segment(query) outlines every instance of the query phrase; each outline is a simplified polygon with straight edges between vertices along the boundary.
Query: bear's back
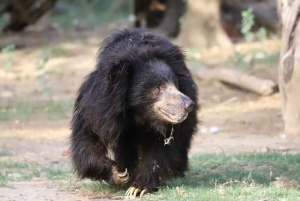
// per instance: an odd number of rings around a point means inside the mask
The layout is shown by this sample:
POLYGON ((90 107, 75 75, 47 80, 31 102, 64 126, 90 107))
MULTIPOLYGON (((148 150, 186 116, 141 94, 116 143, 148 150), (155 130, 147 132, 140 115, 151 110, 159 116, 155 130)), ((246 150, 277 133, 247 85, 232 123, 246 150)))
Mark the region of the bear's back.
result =
POLYGON ((147 30, 143 29, 131 29, 133 30, 123 29, 107 38, 103 41, 102 46, 103 51, 108 50, 117 49, 121 48, 121 49, 130 47, 141 48, 145 48, 161 46, 173 46, 168 40, 147 30))
POLYGON ((185 58, 180 50, 180 48, 174 45, 165 38, 159 35, 155 34, 148 30, 140 29, 125 29, 120 31, 119 31, 105 39, 102 43, 97 57, 98 61, 96 67, 99 70, 111 66, 114 66, 122 63, 126 63, 132 66, 140 68, 142 64, 150 60, 161 60, 168 63, 178 60, 182 60, 185 58))

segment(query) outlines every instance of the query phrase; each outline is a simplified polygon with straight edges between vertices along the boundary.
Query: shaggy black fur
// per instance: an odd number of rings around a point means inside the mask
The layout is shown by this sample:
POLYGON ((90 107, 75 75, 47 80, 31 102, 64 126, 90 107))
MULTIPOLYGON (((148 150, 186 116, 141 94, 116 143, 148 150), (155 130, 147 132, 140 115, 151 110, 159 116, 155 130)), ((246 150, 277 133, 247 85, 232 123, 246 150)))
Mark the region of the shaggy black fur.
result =
POLYGON ((154 192, 169 178, 177 176, 183 176, 188 167, 188 153, 192 136, 196 129, 197 119, 196 115, 197 105, 197 89, 189 71, 186 67, 183 55, 179 47, 172 44, 166 39, 144 30, 135 29, 120 31, 105 39, 99 52, 96 68, 89 74, 79 90, 77 99, 75 103, 74 114, 72 122, 71 147, 72 158, 76 171, 81 178, 90 178, 96 180, 104 180, 114 186, 112 166, 116 167, 121 172, 127 168, 133 186, 141 189, 146 188, 148 192, 154 192), (196 103, 193 109, 182 123, 174 125, 174 139, 170 145, 164 146, 165 135, 169 137, 171 130, 171 125, 158 118, 152 107, 156 99, 152 92, 156 87, 168 82, 174 83, 178 90, 196 103), (115 152, 114 161, 107 157, 107 150, 108 146, 115 152))

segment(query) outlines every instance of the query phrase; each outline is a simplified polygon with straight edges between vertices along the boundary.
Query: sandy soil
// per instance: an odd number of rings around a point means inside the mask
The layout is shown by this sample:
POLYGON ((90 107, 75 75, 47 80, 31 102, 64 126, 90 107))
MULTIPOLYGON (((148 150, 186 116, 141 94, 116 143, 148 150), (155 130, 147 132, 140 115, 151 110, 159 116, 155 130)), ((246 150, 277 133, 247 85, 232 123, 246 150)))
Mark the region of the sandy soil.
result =
MULTIPOLYGON (((217 82, 197 81, 199 92, 199 98, 202 108, 198 115, 202 121, 199 125, 199 130, 195 136, 190 154, 194 154, 211 152, 216 153, 261 152, 281 152, 296 153, 300 151, 300 137, 283 135, 282 130, 282 122, 280 112, 280 96, 276 94, 266 97, 262 97, 248 92, 233 88, 217 82), (211 128, 219 130, 214 133, 208 132, 211 128)), ((32 118, 25 120, 17 119, 0 122, 0 151, 11 153, 8 158, 45 164, 49 164, 64 160, 63 165, 69 164, 69 159, 61 154, 68 149, 69 123, 71 115, 69 110, 66 119, 61 119, 49 121, 41 115, 37 118, 32 118)), ((65 42, 58 45, 67 55, 51 57, 45 68, 51 72, 51 80, 49 84, 52 88, 53 99, 59 101, 66 101, 73 102, 77 89, 85 75, 93 68, 95 55, 97 51, 97 45, 101 41, 101 37, 90 37, 86 42, 79 41, 65 42)), ((11 56, 14 62, 12 68, 7 72, 0 68, 0 108, 8 106, 15 100, 27 100, 34 101, 46 99, 36 80, 37 73, 35 63, 37 55, 34 47, 15 51, 11 56), (20 81, 15 79, 20 76, 20 81), (7 98, 7 92, 11 93, 7 98)), ((97 200, 120 200, 120 197, 107 197, 99 195, 93 195, 60 191, 60 187, 64 185, 64 181, 50 181, 41 179, 28 182, 23 181, 10 183, 14 188, 0 187, 0 200, 6 201, 37 200, 70 200, 74 201, 97 200)), ((263 71, 272 74, 276 74, 277 68, 266 67, 263 71)), ((0 63, 11 55, 5 54, 0 54, 0 63)))

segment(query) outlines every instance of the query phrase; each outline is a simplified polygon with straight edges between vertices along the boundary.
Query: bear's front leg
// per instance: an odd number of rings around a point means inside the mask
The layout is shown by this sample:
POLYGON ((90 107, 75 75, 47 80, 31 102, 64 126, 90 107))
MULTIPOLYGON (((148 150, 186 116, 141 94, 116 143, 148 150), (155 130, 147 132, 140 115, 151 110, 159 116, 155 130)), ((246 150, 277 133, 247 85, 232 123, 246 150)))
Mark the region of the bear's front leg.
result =
POLYGON ((133 178, 133 182, 128 190, 126 191, 125 196, 130 197, 135 197, 138 195, 142 196, 143 194, 156 192, 158 189, 164 185, 164 181, 168 174, 165 171, 161 164, 158 164, 155 159, 146 158, 142 158, 144 159, 141 159, 132 176, 133 178))
POLYGON ((133 182, 130 187, 125 194, 128 197, 135 197, 138 195, 142 196, 143 194, 156 192, 158 189, 165 185, 165 181, 170 178, 174 176, 181 176, 184 174, 180 172, 180 155, 176 148, 174 143, 170 145, 164 146, 163 141, 157 142, 148 142, 147 144, 143 144, 139 146, 139 158, 138 163, 136 167, 133 172, 132 177, 133 182))
POLYGON ((117 163, 106 156, 107 152, 106 146, 98 139, 98 137, 89 130, 76 130, 72 132, 71 141, 71 157, 76 171, 80 178, 89 178, 95 180, 104 180, 108 183, 113 186, 121 186, 128 182, 129 178, 129 174, 122 164, 117 163))

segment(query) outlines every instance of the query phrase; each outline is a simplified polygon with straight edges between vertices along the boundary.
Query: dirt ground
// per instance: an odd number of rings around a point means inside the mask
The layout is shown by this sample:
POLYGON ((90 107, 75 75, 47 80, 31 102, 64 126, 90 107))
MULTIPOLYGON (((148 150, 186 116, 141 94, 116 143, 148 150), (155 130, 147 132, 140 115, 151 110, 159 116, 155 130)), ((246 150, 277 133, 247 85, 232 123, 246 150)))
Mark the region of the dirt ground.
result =
MULTIPOLYGON (((300 151, 300 137, 285 135, 282 131, 282 122, 280 110, 280 98, 278 93, 264 97, 225 85, 218 82, 200 81, 195 78, 198 84, 201 109, 199 116, 201 120, 198 131, 194 138, 190 154, 213 153, 266 152, 281 152, 296 153, 300 151)), ((68 111, 64 119, 49 120, 42 114, 26 119, 13 119, 0 122, 0 151, 9 152, 9 156, 0 158, 0 160, 15 159, 23 161, 35 162, 39 164, 51 164, 64 159, 63 165, 70 164, 68 158, 63 153, 69 148, 68 137, 70 133, 69 124, 72 111, 68 111)), ((73 102, 78 88, 84 77, 93 67, 98 45, 103 37, 95 35, 83 40, 70 38, 65 42, 49 46, 55 56, 51 56, 45 67, 47 71, 51 72, 50 86, 54 101, 62 101, 73 102)), ((36 80, 37 73, 35 64, 37 53, 35 47, 18 50, 12 53, 13 65, 9 72, 0 68, 0 107, 6 107, 16 100, 29 101, 33 102, 47 99, 36 80)), ((65 184, 61 181, 52 181, 44 179, 36 179, 32 181, 12 182, 13 188, 0 187, 0 200, 6 201, 17 200, 70 200, 74 201, 97 200, 120 200, 122 197, 108 197, 75 192, 68 192, 58 190, 65 184)), ((276 76, 277 67, 260 66, 261 74, 268 73, 276 76)), ((10 56, 9 54, 0 54, 0 63, 10 56)))

